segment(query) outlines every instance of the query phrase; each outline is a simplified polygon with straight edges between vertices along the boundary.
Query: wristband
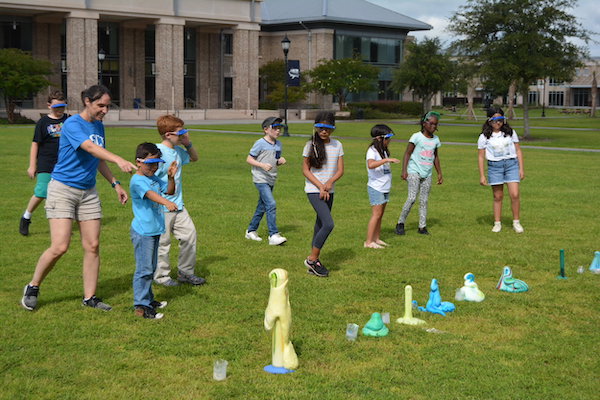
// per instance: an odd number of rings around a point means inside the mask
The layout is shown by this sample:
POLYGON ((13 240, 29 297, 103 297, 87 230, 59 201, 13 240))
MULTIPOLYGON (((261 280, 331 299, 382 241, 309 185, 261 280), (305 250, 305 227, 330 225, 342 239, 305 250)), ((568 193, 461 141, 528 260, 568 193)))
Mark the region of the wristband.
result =
POLYGON ((121 184, 120 181, 117 180, 115 181, 112 183, 111 182, 111 187, 114 188, 115 188, 116 185, 120 185, 121 184))

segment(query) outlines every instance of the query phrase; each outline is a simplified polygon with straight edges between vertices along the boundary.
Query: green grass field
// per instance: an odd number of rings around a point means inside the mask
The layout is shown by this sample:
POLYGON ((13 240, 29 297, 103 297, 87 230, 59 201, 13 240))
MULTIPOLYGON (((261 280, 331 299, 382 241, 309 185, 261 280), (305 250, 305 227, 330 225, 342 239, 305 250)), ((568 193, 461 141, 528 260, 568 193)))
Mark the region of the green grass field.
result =
MULTIPOLYGON (((406 237, 395 236, 393 229, 407 193, 397 165, 390 200, 383 222, 382 238, 391 245, 387 250, 362 248, 370 212, 366 190, 365 150, 371 121, 362 123, 339 122, 336 134, 344 138, 346 173, 337 186, 333 212, 336 226, 324 248, 321 261, 332 271, 328 280, 308 275, 302 263, 309 251, 314 215, 302 189, 301 153, 306 137, 282 138, 287 165, 281 168, 275 194, 278 204, 278 226, 289 242, 280 247, 245 240, 243 236, 258 197, 244 158, 258 136, 229 133, 191 132, 201 160, 184 170, 184 198, 198 229, 198 273, 209 281, 204 287, 154 288, 157 299, 170 301, 162 321, 137 319, 132 312, 133 249, 128 235, 132 206, 120 206, 107 182, 97 181, 104 213, 101 247, 102 266, 98 295, 114 307, 109 314, 81 307, 81 275, 82 251, 76 229, 70 249, 43 283, 37 312, 26 312, 19 304, 23 286, 30 280, 37 259, 49 244, 48 224, 41 209, 35 213, 29 238, 18 235, 17 225, 34 185, 25 175, 32 127, 0 127, 0 153, 5 183, 1 209, 0 244, 0 399, 549 399, 592 399, 599 393, 600 278, 587 271, 595 250, 600 250, 598 209, 600 153, 524 148, 526 178, 522 184, 522 222, 526 233, 517 236, 510 228, 509 204, 505 202, 504 231, 492 235, 491 190, 478 184, 476 147, 445 144, 439 151, 445 182, 431 190, 427 238, 417 234, 417 206, 409 214, 406 237), (389 336, 380 339, 361 337, 353 344, 343 337, 347 322, 364 326, 372 312, 390 312, 392 321, 404 315, 404 285, 412 284, 415 299, 426 304, 431 278, 438 278, 443 301, 451 301, 466 272, 473 272, 486 300, 480 304, 456 302, 457 310, 445 317, 418 312, 414 315, 445 334, 438 334, 392 322, 389 336), (261 369, 270 362, 270 337, 262 326, 269 293, 268 271, 277 267, 288 269, 293 318, 292 339, 301 363, 296 373, 285 376, 269 375, 261 369), (515 277, 528 282, 531 291, 521 294, 502 293, 494 289, 504 265, 511 265, 515 277), (212 381, 212 362, 220 357, 229 361, 227 381, 212 381), (567 280, 557 280, 560 249, 565 249, 567 280), (580 264, 587 268, 583 276, 574 272, 580 264)), ((159 140, 152 129, 107 128, 107 149, 132 160, 138 142, 159 140)), ((531 144, 557 147, 600 148, 600 132, 547 131, 538 134, 546 139, 531 144)), ((477 127, 440 126, 440 139, 444 141, 476 142, 477 127)), ((407 140, 416 126, 394 124, 398 139, 407 140)), ((401 157, 406 143, 392 142, 392 156, 401 157)), ((310 133, 309 124, 293 125, 292 133, 310 133)), ((246 130, 245 126, 219 126, 226 130, 246 130)), ((116 173, 123 183, 129 180, 123 173, 116 173)), ((258 233, 267 236, 264 221, 258 233)))

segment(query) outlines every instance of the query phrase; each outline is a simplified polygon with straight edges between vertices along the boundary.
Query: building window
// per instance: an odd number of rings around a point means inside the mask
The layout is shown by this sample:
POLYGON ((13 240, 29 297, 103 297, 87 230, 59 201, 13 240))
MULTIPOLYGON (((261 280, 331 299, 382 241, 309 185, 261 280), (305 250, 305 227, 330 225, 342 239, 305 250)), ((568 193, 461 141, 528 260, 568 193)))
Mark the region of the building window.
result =
POLYGON ((560 91, 551 91, 549 92, 549 96, 548 105, 551 106, 564 106, 564 92, 560 91))
POLYGON ((549 86, 563 86, 564 84, 564 82, 559 80, 557 80, 553 78, 549 78, 549 86))
POLYGON ((573 106, 580 107, 586 107, 590 106, 590 100, 589 102, 591 91, 591 89, 583 88, 576 88, 574 89, 573 90, 573 106))
POLYGON ((232 102, 233 94, 233 82, 231 77, 225 77, 224 80, 224 91, 223 96, 224 104, 224 108, 232 108, 233 106, 232 102))
POLYGON ((528 94, 528 104, 531 105, 537 105, 538 103, 538 92, 536 91, 530 91, 528 94))
POLYGON ((233 34, 224 34, 223 37, 224 42, 223 45, 223 50, 225 55, 232 55, 233 53, 233 34))

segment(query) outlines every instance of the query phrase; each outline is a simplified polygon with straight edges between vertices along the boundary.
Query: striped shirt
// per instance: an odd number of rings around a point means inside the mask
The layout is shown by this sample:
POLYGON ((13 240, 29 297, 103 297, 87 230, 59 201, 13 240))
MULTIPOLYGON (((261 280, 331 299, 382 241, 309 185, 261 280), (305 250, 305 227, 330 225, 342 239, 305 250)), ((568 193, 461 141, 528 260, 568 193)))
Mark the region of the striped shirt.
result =
MULTIPOLYGON (((344 155, 342 143, 335 139, 330 139, 330 143, 325 143, 325 149, 327 156, 325 164, 319 169, 311 167, 310 170, 321 183, 326 182, 337 173, 338 158, 344 155)), ((304 191, 307 193, 320 193, 319 189, 306 178, 304 191)), ((303 156, 308 158, 311 151, 312 145, 312 140, 306 143, 303 152, 303 156)), ((334 184, 329 192, 334 194, 334 184)))

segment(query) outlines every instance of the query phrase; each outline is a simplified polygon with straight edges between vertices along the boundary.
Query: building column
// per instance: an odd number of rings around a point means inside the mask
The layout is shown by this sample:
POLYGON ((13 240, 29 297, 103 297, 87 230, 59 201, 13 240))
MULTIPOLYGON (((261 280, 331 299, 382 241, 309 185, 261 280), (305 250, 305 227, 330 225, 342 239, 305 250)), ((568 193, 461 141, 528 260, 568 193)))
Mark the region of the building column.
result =
POLYGON ((176 18, 161 18, 156 24, 156 34, 155 38, 156 54, 156 109, 177 110, 184 108, 184 77, 183 73, 184 69, 184 28, 185 20, 176 18))
POLYGON ((97 24, 99 17, 99 13, 80 11, 70 13, 66 20, 66 43, 67 83, 67 96, 71 111, 73 111, 83 106, 81 103, 81 92, 88 87, 98 84, 98 37, 97 24))
POLYGON ((39 92, 34 98, 34 107, 45 109, 47 106, 47 98, 49 93, 54 90, 61 88, 61 38, 60 33, 62 20, 49 22, 37 19, 34 22, 32 54, 34 58, 47 60, 52 63, 52 73, 47 77, 51 84, 47 89, 39 92))
POLYGON ((222 69, 221 60, 221 51, 220 34, 217 32, 203 32, 198 30, 196 35, 197 39, 197 69, 196 73, 197 79, 197 101, 200 108, 205 109, 214 109, 221 108, 222 104, 221 81, 221 73, 222 69))
POLYGON ((133 103, 135 98, 141 99, 141 104, 145 104, 145 25, 137 26, 124 23, 121 27, 120 63, 121 91, 121 108, 126 109, 130 109, 134 107, 133 103))
POLYGON ((259 26, 249 24, 244 26, 240 25, 234 30, 233 37, 233 109, 240 109, 253 110, 258 108, 259 90, 258 92, 259 68, 258 48, 259 26))

